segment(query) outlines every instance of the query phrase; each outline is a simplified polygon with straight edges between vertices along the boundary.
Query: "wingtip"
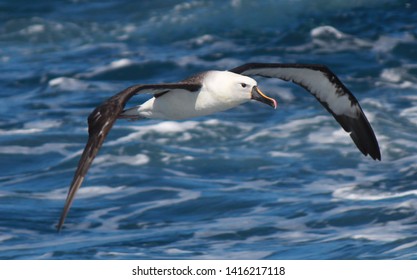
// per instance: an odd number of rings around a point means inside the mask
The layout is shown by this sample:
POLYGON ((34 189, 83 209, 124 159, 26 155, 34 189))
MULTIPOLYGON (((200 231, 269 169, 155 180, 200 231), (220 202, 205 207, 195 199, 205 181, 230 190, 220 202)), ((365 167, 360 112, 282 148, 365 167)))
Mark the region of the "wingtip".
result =
POLYGON ((379 150, 375 153, 370 153, 370 156, 375 160, 381 161, 381 155, 379 150))
POLYGON ((56 227, 57 233, 60 233, 62 229, 65 219, 64 219, 61 217, 59 222, 57 226, 56 227))
POLYGON ((373 132, 372 128, 370 128, 372 132, 372 137, 370 138, 374 140, 371 143, 371 144, 368 149, 369 149, 368 152, 371 157, 375 160, 381 161, 381 153, 379 145, 375 135, 373 132))
POLYGON ((378 161, 376 160, 381 161, 381 155, 378 143, 375 137, 375 141, 371 143, 366 143, 369 145, 367 146, 365 151, 362 151, 365 156, 369 155, 373 160, 378 161))
POLYGON ((374 134, 372 133, 369 137, 368 141, 366 142, 361 142, 355 143, 364 155, 367 156, 369 155, 373 160, 378 161, 376 160, 381 161, 381 154, 378 142, 374 134))
POLYGON ((68 208, 66 204, 65 206, 62 213, 59 221, 56 227, 58 233, 60 233, 62 229, 65 222, 65 221, 68 211, 69 208, 68 208))

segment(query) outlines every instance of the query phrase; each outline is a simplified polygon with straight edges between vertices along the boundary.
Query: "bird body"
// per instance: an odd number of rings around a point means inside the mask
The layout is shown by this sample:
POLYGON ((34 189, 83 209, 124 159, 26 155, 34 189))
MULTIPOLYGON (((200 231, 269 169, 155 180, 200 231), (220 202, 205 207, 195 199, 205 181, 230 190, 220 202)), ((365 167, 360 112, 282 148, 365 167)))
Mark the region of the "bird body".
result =
POLYGON ((258 85, 256 81, 249 77, 227 71, 209 71, 197 75, 202 78, 198 81, 201 85, 200 89, 194 93, 187 90, 177 89, 173 92, 166 94, 167 92, 158 94, 141 105, 124 111, 120 117, 125 118, 137 119, 146 118, 172 120, 178 120, 192 118, 211 114, 233 108, 250 100, 252 96, 252 88, 258 85))

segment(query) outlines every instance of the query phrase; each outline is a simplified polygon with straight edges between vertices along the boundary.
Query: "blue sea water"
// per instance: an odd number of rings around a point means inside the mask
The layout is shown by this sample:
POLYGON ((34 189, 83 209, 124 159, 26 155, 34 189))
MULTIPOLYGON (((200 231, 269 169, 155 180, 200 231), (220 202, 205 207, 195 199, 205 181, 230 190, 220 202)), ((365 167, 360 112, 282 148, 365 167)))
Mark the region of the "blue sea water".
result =
MULTIPOLYGON (((62 1, 16 1, 0 1, 0 259, 417 259, 417 3, 413 1, 366 0, 196 1, 94 1, 84 0, 62 1), (229 69, 250 61, 297 63, 319 63, 328 65, 357 97, 376 133, 381 148, 382 162, 374 161, 357 150, 350 138, 316 100, 301 88, 282 81, 267 79, 257 79, 262 90, 277 99, 280 106, 275 110, 258 103, 249 103, 232 110, 205 117, 177 122, 148 120, 138 122, 118 121, 101 150, 74 202, 62 232, 57 234, 56 227, 74 171, 87 138, 86 117, 97 105, 122 89, 137 83, 175 82, 195 73, 211 69, 229 69)), ((143 102, 148 96, 134 97, 130 105, 143 102)))

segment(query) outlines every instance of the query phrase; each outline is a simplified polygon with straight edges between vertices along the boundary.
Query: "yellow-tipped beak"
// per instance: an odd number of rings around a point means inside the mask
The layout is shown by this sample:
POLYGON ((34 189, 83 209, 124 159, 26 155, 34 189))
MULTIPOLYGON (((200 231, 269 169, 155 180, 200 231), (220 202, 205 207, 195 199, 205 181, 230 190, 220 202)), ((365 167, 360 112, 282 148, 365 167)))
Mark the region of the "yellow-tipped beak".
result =
POLYGON ((252 90, 252 94, 251 98, 258 101, 266 104, 274 108, 275 110, 277 107, 277 101, 274 99, 266 95, 256 86, 254 86, 252 90))

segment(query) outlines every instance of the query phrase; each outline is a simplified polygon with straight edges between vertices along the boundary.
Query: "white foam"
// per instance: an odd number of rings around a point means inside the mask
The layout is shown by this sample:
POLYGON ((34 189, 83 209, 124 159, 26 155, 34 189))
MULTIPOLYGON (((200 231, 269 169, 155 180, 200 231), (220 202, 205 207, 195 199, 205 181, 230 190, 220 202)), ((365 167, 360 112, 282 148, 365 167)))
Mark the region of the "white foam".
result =
POLYGON ((170 255, 174 255, 187 254, 193 253, 193 251, 179 249, 177 248, 168 248, 170 249, 166 249, 165 252, 170 255))
POLYGON ((267 153, 272 157, 276 157, 293 158, 299 158, 303 156, 302 154, 298 153, 293 153, 283 152, 274 151, 267 153))
POLYGON ((85 186, 87 187, 80 188, 77 194, 78 199, 79 198, 88 198, 93 197, 110 194, 114 193, 118 193, 123 191, 127 188, 124 186, 113 187, 105 186, 85 186))
POLYGON ((136 31, 137 30, 137 26, 132 23, 130 23, 128 24, 123 27, 123 31, 127 33, 132 33, 136 31))
POLYGON ((407 119, 414 124, 417 125, 417 106, 415 106, 401 110, 399 115, 407 119))
POLYGON ((20 33, 24 35, 29 35, 41 33, 45 31, 45 25, 41 24, 33 24, 21 30, 20 33))
POLYGON ((356 185, 347 185, 349 186, 339 187, 333 193, 333 197, 341 199, 355 200, 360 201, 376 201, 389 199, 398 198, 409 196, 417 196, 417 190, 413 190, 401 192, 388 192, 376 191, 372 192, 368 190, 360 189, 357 188, 356 185))
POLYGON ((4 129, 0 129, 0 134, 3 135, 14 135, 29 134, 33 134, 42 132, 47 130, 51 128, 56 128, 60 126, 61 126, 62 122, 55 120, 44 120, 38 121, 30 121, 24 124, 23 128, 17 129, 10 129, 6 130, 4 129))
POLYGON ((133 61, 129 59, 123 58, 125 59, 122 59, 111 62, 108 68, 109 69, 116 69, 125 67, 133 64, 133 61))
POLYGON ((9 56, 0 56, 0 61, 3 63, 8 63, 11 59, 11 57, 9 56))
POLYGON ((105 154, 107 155, 102 155, 97 157, 95 161, 97 164, 101 164, 101 166, 109 166, 114 165, 125 164, 133 166, 138 166, 147 164, 150 160, 151 159, 147 156, 143 154, 139 154, 132 156, 119 156, 111 155, 105 154))
MULTIPOLYGON (((379 109, 383 109, 386 110, 386 108, 390 108, 390 105, 392 108, 392 105, 385 102, 384 101, 371 98, 362 98, 360 102, 362 106, 366 104, 379 109)), ((365 113, 368 115, 368 112, 365 113)))
POLYGON ((205 34, 205 35, 200 36, 191 40, 191 42, 198 46, 206 45, 207 44, 211 43, 215 41, 215 37, 214 36, 209 34, 205 34))
POLYGON ((185 2, 175 5, 173 9, 176 12, 187 12, 192 9, 203 5, 202 4, 200 1, 191 1, 189 2, 185 2))
POLYGON ((310 35, 312 40, 306 44, 287 48, 290 50, 298 52, 324 52, 331 53, 350 50, 357 50, 363 48, 373 48, 373 43, 369 41, 362 39, 356 37, 346 33, 344 33, 332 26, 319 26, 310 30, 310 35))
POLYGON ((401 225, 396 224, 390 225, 390 223, 386 223, 383 227, 377 226, 366 228, 362 228, 359 230, 352 230, 348 233, 344 233, 348 236, 345 237, 356 239, 362 239, 374 241, 389 242, 393 242, 403 238, 404 236, 400 231, 401 225))
POLYGON ((108 65, 93 68, 90 72, 78 74, 77 73, 76 78, 89 78, 108 72, 112 70, 123 68, 132 65, 136 64, 135 63, 134 61, 129 59, 124 58, 117 60, 113 61, 108 65))
POLYGON ((38 128, 44 130, 50 129, 53 128, 57 128, 61 126, 62 125, 62 121, 56 120, 50 120, 44 119, 46 120, 42 120, 28 121, 28 122, 24 124, 24 128, 38 128))
POLYGON ((5 234, 4 233, 0 235, 0 243, 14 238, 14 237, 13 235, 5 234))
MULTIPOLYGON (((254 133, 243 140, 243 141, 248 142, 255 142, 262 138, 274 138, 281 139, 291 137, 292 134, 296 132, 306 130, 311 131, 313 126, 325 122, 331 118, 327 116, 318 115, 310 118, 298 119, 289 121, 282 123, 266 128, 254 133)), ((244 128, 248 128, 249 124, 245 124, 244 128)), ((292 140, 292 143, 295 143, 297 141, 292 140)), ((329 137, 329 135, 326 136, 329 137)))
MULTIPOLYGON (((107 252, 98 252, 97 255, 99 258, 100 259, 104 257, 104 258, 108 258, 108 256, 115 257, 123 257, 132 258, 132 256, 140 257, 147 256, 143 253, 139 252, 120 252, 111 251, 107 252)), ((51 259, 50 257, 49 259, 51 259)))
MULTIPOLYGON (((414 242, 409 242, 398 246, 392 249, 387 251, 386 253, 392 253, 407 249, 417 246, 417 241, 412 241, 414 242)), ((404 239, 400 236, 397 240, 400 239, 404 239)))
MULTIPOLYGON (((115 193, 119 193, 125 191, 126 187, 124 186, 113 187, 105 186, 86 186, 79 189, 77 193, 77 198, 89 198, 109 194, 115 193)), ((51 191, 47 192, 39 192, 33 193, 33 198, 37 199, 60 200, 65 200, 67 196, 68 190, 67 186, 66 188, 55 189, 51 191)))
POLYGON ((330 118, 331 117, 327 116, 318 115, 310 118, 298 119, 287 122, 283 124, 278 125, 277 127, 281 130, 293 132, 301 130, 303 130, 307 127, 311 127, 311 126, 316 124, 320 124, 330 119, 330 118))
POLYGON ((400 112, 400 116, 407 117, 411 115, 413 115, 417 114, 417 106, 412 106, 414 107, 411 107, 404 109, 400 112))
POLYGON ((113 141, 111 141, 106 145, 119 145, 125 143, 131 142, 139 139, 145 135, 151 132, 155 132, 163 135, 168 134, 172 134, 184 132, 188 130, 194 129, 202 123, 195 121, 186 121, 182 122, 168 121, 163 121, 158 123, 154 124, 138 126, 129 126, 129 128, 137 131, 113 141))
POLYGON ((350 144, 351 141, 347 134, 343 129, 339 129, 335 130, 334 128, 328 127, 324 127, 316 131, 312 131, 312 132, 308 134, 307 141, 311 143, 322 144, 326 144, 341 143, 350 144))
POLYGON ((327 26, 320 26, 315 28, 310 31, 310 34, 315 44, 327 49, 336 48, 338 51, 350 49, 361 48, 365 47, 369 48, 373 46, 372 42, 367 41, 342 32, 334 27, 326 25, 327 26))
POLYGON ((416 147, 416 142, 413 140, 401 139, 402 138, 398 139, 394 139, 392 142, 398 145, 402 146, 406 148, 406 150, 413 149, 416 147))
POLYGON ((48 86, 56 89, 68 91, 83 90, 89 89, 90 85, 86 82, 82 81, 78 79, 65 77, 59 77, 54 79, 53 79, 48 82, 48 86))
POLYGON ((231 5, 233 8, 237 8, 241 7, 242 3, 242 1, 240 0, 233 0, 231 1, 231 5))
POLYGON ((414 42, 415 39, 413 35, 409 33, 404 33, 400 34, 396 33, 396 37, 384 35, 378 38, 378 39, 373 45, 373 50, 376 52, 387 53, 392 51, 397 45, 401 43, 414 42))
POLYGON ((31 134, 38 133, 44 131, 43 129, 35 128, 31 128, 27 129, 10 129, 8 130, 0 129, 0 134, 3 135, 14 135, 31 134))
POLYGON ((348 35, 342 32, 331 26, 320 26, 311 30, 310 33, 311 36, 316 38, 321 37, 333 37, 337 39, 340 39, 348 37, 348 35))
POLYGON ((348 176, 353 177, 357 179, 364 178, 365 176, 365 174, 358 169, 354 168, 337 168, 339 169, 330 170, 326 172, 326 174, 334 176, 348 176))
POLYGON ((19 155, 17 154, 26 155, 40 155, 48 153, 58 153, 66 156, 70 154, 66 149, 71 146, 75 146, 73 144, 51 143, 47 143, 40 146, 30 147, 32 146, 21 146, 17 145, 9 146, 0 146, 0 154, 12 154, 19 155))
POLYGON ((380 75, 382 79, 384 79, 389 82, 397 83, 401 81, 402 77, 400 72, 398 68, 392 68, 390 69, 384 69, 380 75))

